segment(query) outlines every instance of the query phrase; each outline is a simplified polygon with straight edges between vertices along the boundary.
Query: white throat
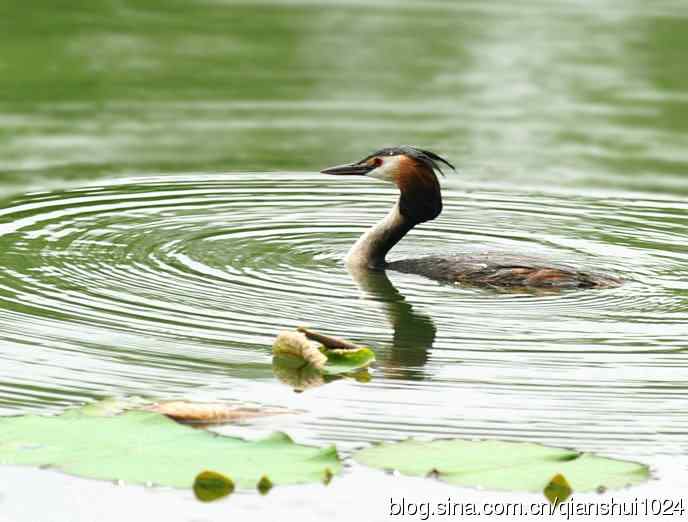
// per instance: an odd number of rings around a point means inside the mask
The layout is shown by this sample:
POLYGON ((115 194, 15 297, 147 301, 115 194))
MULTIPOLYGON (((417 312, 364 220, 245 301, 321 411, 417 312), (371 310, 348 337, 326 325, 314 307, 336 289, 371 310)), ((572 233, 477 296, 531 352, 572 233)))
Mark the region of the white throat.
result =
POLYGON ((382 268, 385 264, 385 257, 387 253, 412 227, 402 215, 399 209, 398 201, 386 216, 362 235, 354 244, 349 251, 345 259, 347 266, 355 268, 361 267, 370 268, 382 268))

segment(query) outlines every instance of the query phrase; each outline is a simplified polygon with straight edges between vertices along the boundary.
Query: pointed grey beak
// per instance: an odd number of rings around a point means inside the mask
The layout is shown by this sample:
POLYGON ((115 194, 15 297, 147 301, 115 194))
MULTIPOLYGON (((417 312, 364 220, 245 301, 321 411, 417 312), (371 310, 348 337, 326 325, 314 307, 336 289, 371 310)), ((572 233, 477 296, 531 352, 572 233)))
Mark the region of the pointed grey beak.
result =
POLYGON ((336 166, 324 169, 319 172, 326 174, 339 175, 365 175, 376 167, 366 164, 362 164, 354 163, 350 164, 336 166))

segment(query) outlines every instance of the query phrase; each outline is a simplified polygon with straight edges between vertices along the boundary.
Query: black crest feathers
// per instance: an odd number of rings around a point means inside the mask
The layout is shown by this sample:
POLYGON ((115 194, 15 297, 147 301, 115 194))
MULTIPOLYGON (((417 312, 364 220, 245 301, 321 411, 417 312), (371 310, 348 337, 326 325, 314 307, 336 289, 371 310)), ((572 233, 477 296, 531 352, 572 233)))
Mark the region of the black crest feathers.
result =
POLYGON ((403 154, 422 162, 431 169, 439 172, 444 175, 440 165, 440 162, 454 170, 457 170, 449 161, 433 152, 413 146, 407 145, 401 146, 389 147, 381 149, 363 159, 358 163, 363 163, 374 157, 381 156, 394 156, 403 154))

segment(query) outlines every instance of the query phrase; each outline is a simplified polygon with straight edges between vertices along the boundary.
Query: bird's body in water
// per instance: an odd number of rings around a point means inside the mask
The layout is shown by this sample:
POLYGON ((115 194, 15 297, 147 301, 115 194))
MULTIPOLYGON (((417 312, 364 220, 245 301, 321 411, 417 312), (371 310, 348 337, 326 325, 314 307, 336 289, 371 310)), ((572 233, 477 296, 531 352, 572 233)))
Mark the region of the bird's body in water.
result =
POLYGON ((346 259, 348 267, 382 270, 386 269, 419 274, 436 280, 460 284, 511 288, 594 288, 618 286, 621 282, 618 278, 586 271, 580 271, 573 267, 550 263, 534 258, 515 255, 489 253, 445 256, 432 256, 388 262, 385 255, 417 224, 437 218, 442 210, 441 188, 435 171, 440 171, 440 162, 454 169, 448 161, 429 151, 409 146, 401 146, 382 149, 355 163, 328 168, 320 171, 327 174, 367 176, 396 184, 400 191, 400 197, 385 218, 362 235, 351 248, 346 259))

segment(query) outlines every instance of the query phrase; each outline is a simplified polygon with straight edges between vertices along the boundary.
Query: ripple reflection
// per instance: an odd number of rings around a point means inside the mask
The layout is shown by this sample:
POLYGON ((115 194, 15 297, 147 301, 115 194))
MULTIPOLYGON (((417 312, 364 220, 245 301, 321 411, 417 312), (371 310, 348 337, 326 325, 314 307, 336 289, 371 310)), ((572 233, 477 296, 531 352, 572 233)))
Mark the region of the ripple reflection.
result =
POLYGON ((355 237, 384 214, 396 195, 387 188, 300 173, 196 175, 129 180, 76 190, 26 195, 0 209, 0 412, 57 409, 83 400, 115 394, 264 402, 308 411, 298 418, 271 420, 305 439, 349 445, 413 435, 456 435, 527 439, 633 457, 663 454, 680 455, 685 449, 687 390, 688 287, 686 283, 688 205, 684 201, 467 190, 447 186, 443 216, 414 230, 392 253, 397 257, 490 250, 540 256, 620 275, 629 281, 620 288, 552 294, 506 293, 441 284, 418 276, 398 273, 347 273, 341 260, 355 237), (275 332, 308 322, 322 331, 375 346, 379 360, 370 382, 340 380, 297 396, 288 392, 272 375, 270 348, 275 332))

